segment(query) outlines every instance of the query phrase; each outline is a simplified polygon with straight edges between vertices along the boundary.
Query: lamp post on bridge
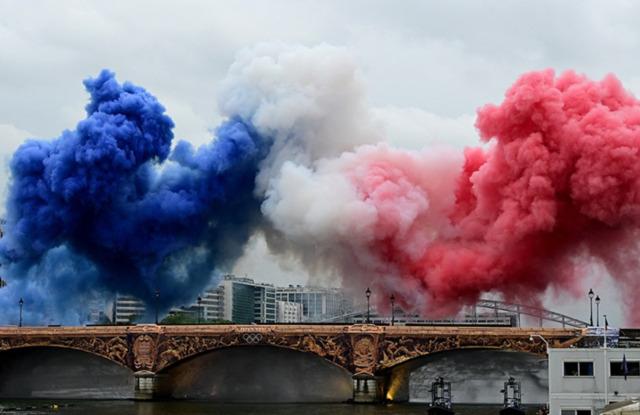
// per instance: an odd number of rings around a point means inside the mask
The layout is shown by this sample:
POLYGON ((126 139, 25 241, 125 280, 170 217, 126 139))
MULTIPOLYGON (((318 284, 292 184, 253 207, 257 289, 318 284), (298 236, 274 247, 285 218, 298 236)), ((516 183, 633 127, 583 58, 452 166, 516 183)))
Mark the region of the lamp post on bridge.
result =
POLYGON ((599 327, 599 310, 600 298, 598 294, 595 298, 596 308, 596 326, 599 327))
POLYGON ((368 287, 367 290, 365 292, 367 300, 367 314, 366 323, 369 324, 370 324, 370 301, 371 291, 368 287))
POLYGON ((594 293, 592 289, 590 289, 588 293, 588 296, 590 300, 590 325, 592 328, 593 324, 593 301, 594 293))
POLYGON ((391 306, 391 325, 393 326, 395 322, 395 310, 394 308, 395 298, 394 294, 391 294, 390 298, 391 306))
POLYGON ((198 316, 197 320, 199 325, 201 322, 201 312, 202 308, 201 307, 202 299, 200 296, 197 299, 198 308, 197 310, 198 316))
POLYGON ((159 302, 160 292, 158 288, 157 290, 156 288, 154 298, 155 296, 155 324, 158 325, 159 309, 159 302))
POLYGON ((22 327, 22 322, 23 308, 24 302, 23 298, 20 298, 18 303, 19 305, 19 327, 22 327))

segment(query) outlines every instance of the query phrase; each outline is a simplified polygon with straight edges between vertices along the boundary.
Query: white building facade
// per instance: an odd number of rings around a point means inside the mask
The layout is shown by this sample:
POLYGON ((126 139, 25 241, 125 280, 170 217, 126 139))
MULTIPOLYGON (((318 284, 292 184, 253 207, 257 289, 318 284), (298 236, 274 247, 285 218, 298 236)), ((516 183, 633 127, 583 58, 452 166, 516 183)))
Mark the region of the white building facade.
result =
MULTIPOLYGON (((326 317, 343 315, 352 310, 352 302, 337 288, 319 288, 292 286, 282 288, 269 284, 256 282, 250 278, 225 275, 217 287, 211 287, 199 296, 192 304, 173 308, 172 313, 190 313, 201 322, 227 321, 240 324, 264 323, 262 324, 313 322, 323 321, 326 317)), ((113 303, 112 320, 117 324, 135 323, 141 317, 147 315, 147 308, 144 302, 132 296, 117 295, 113 303)))
POLYGON ((549 403, 550 415, 596 415, 606 404, 622 401, 640 396, 640 348, 599 348, 587 348, 549 349, 549 403))
POLYGON ((111 321, 112 315, 108 315, 107 312, 109 305, 104 299, 95 299, 87 301, 88 308, 88 312, 86 316, 86 324, 103 324, 111 321))
POLYGON ((219 287, 207 289, 200 298, 201 298, 200 302, 191 306, 198 308, 203 321, 217 321, 224 320, 224 290, 222 286, 217 286, 219 287))
POLYGON ((267 324, 276 322, 276 293, 273 285, 257 283, 249 278, 229 275, 224 277, 220 285, 222 292, 222 301, 223 319, 231 322, 240 324, 263 323, 267 324))
POLYGON ((257 323, 277 323, 277 311, 275 289, 273 285, 267 284, 254 284, 254 321, 257 323))
POLYGON ((277 323, 299 323, 303 321, 303 308, 302 304, 293 302, 283 301, 276 301, 277 315, 277 323))
POLYGON ((127 324, 135 322, 137 319, 146 314, 146 304, 141 300, 133 296, 117 295, 114 301, 112 321, 116 324, 127 324))
POLYGON ((341 290, 336 288, 307 287, 291 285, 287 287, 278 287, 276 290, 276 300, 301 304, 303 308, 303 317, 302 321, 309 322, 317 322, 322 321, 328 318, 344 315, 352 311, 353 306, 351 300, 343 294, 341 290))

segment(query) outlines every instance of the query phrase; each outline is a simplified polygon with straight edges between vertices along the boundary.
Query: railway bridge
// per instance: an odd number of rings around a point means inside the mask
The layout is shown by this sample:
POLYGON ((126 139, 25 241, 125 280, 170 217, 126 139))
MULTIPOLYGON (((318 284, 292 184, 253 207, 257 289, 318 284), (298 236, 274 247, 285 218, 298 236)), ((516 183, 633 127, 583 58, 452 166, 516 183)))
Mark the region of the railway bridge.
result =
MULTIPOLYGON (((348 373, 352 379, 353 397, 356 401, 373 401, 388 396, 390 370, 409 361, 438 353, 464 349, 491 349, 522 352, 544 356, 547 346, 543 339, 552 347, 569 347, 579 342, 584 336, 583 330, 576 328, 500 328, 466 327, 390 326, 355 324, 351 325, 192 325, 174 326, 152 325, 65 327, 0 327, 0 370, 2 366, 2 355, 6 353, 19 353, 29 350, 54 350, 65 349, 93 355, 114 363, 130 372, 132 377, 133 398, 150 399, 173 394, 166 388, 168 374, 176 367, 187 362, 197 362, 202 356, 222 350, 246 348, 255 351, 259 348, 274 348, 311 355, 348 373)), ((183 377, 196 376, 191 368, 183 377)), ((0 381, 0 396, 3 387, 0 381)))

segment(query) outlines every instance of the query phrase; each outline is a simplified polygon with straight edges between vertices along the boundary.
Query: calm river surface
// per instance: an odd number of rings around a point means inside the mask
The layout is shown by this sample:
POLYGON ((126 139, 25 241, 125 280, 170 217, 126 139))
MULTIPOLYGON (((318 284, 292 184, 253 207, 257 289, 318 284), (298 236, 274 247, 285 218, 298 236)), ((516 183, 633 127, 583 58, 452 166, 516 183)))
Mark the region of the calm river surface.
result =
MULTIPOLYGON (((368 405, 332 404, 220 404, 197 402, 171 401, 163 402, 105 401, 66 401, 44 400, 22 400, 18 401, 0 400, 0 411, 3 415, 8 414, 30 415, 47 414, 84 415, 260 415, 264 414, 283 415, 391 415, 395 414, 408 415, 426 414, 426 406, 422 404, 368 405), (56 402, 59 406, 56 411, 49 406, 56 402)), ((484 415, 497 414, 500 408, 496 406, 479 406, 457 405, 454 409, 459 415, 484 415)), ((528 413, 534 414, 536 409, 532 408, 528 413)))

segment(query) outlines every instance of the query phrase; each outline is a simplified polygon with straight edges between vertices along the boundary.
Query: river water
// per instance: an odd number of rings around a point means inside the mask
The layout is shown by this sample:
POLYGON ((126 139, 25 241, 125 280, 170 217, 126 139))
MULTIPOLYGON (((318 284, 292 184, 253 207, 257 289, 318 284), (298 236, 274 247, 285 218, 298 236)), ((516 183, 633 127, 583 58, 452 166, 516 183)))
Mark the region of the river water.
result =
MULTIPOLYGON (((0 414, 28 415, 57 414, 74 415, 261 415, 265 414, 284 415, 426 415, 426 404, 362 405, 338 404, 222 404, 199 402, 171 401, 161 402, 107 401, 66 401, 44 400, 22 400, 18 401, 0 400, 0 414), (58 405, 57 409, 51 407, 54 403, 58 405)), ((454 409, 457 415, 492 415, 497 414, 501 407, 489 405, 484 406, 456 405, 454 409)), ((532 407, 528 410, 527 414, 535 415, 536 409, 532 407)))

